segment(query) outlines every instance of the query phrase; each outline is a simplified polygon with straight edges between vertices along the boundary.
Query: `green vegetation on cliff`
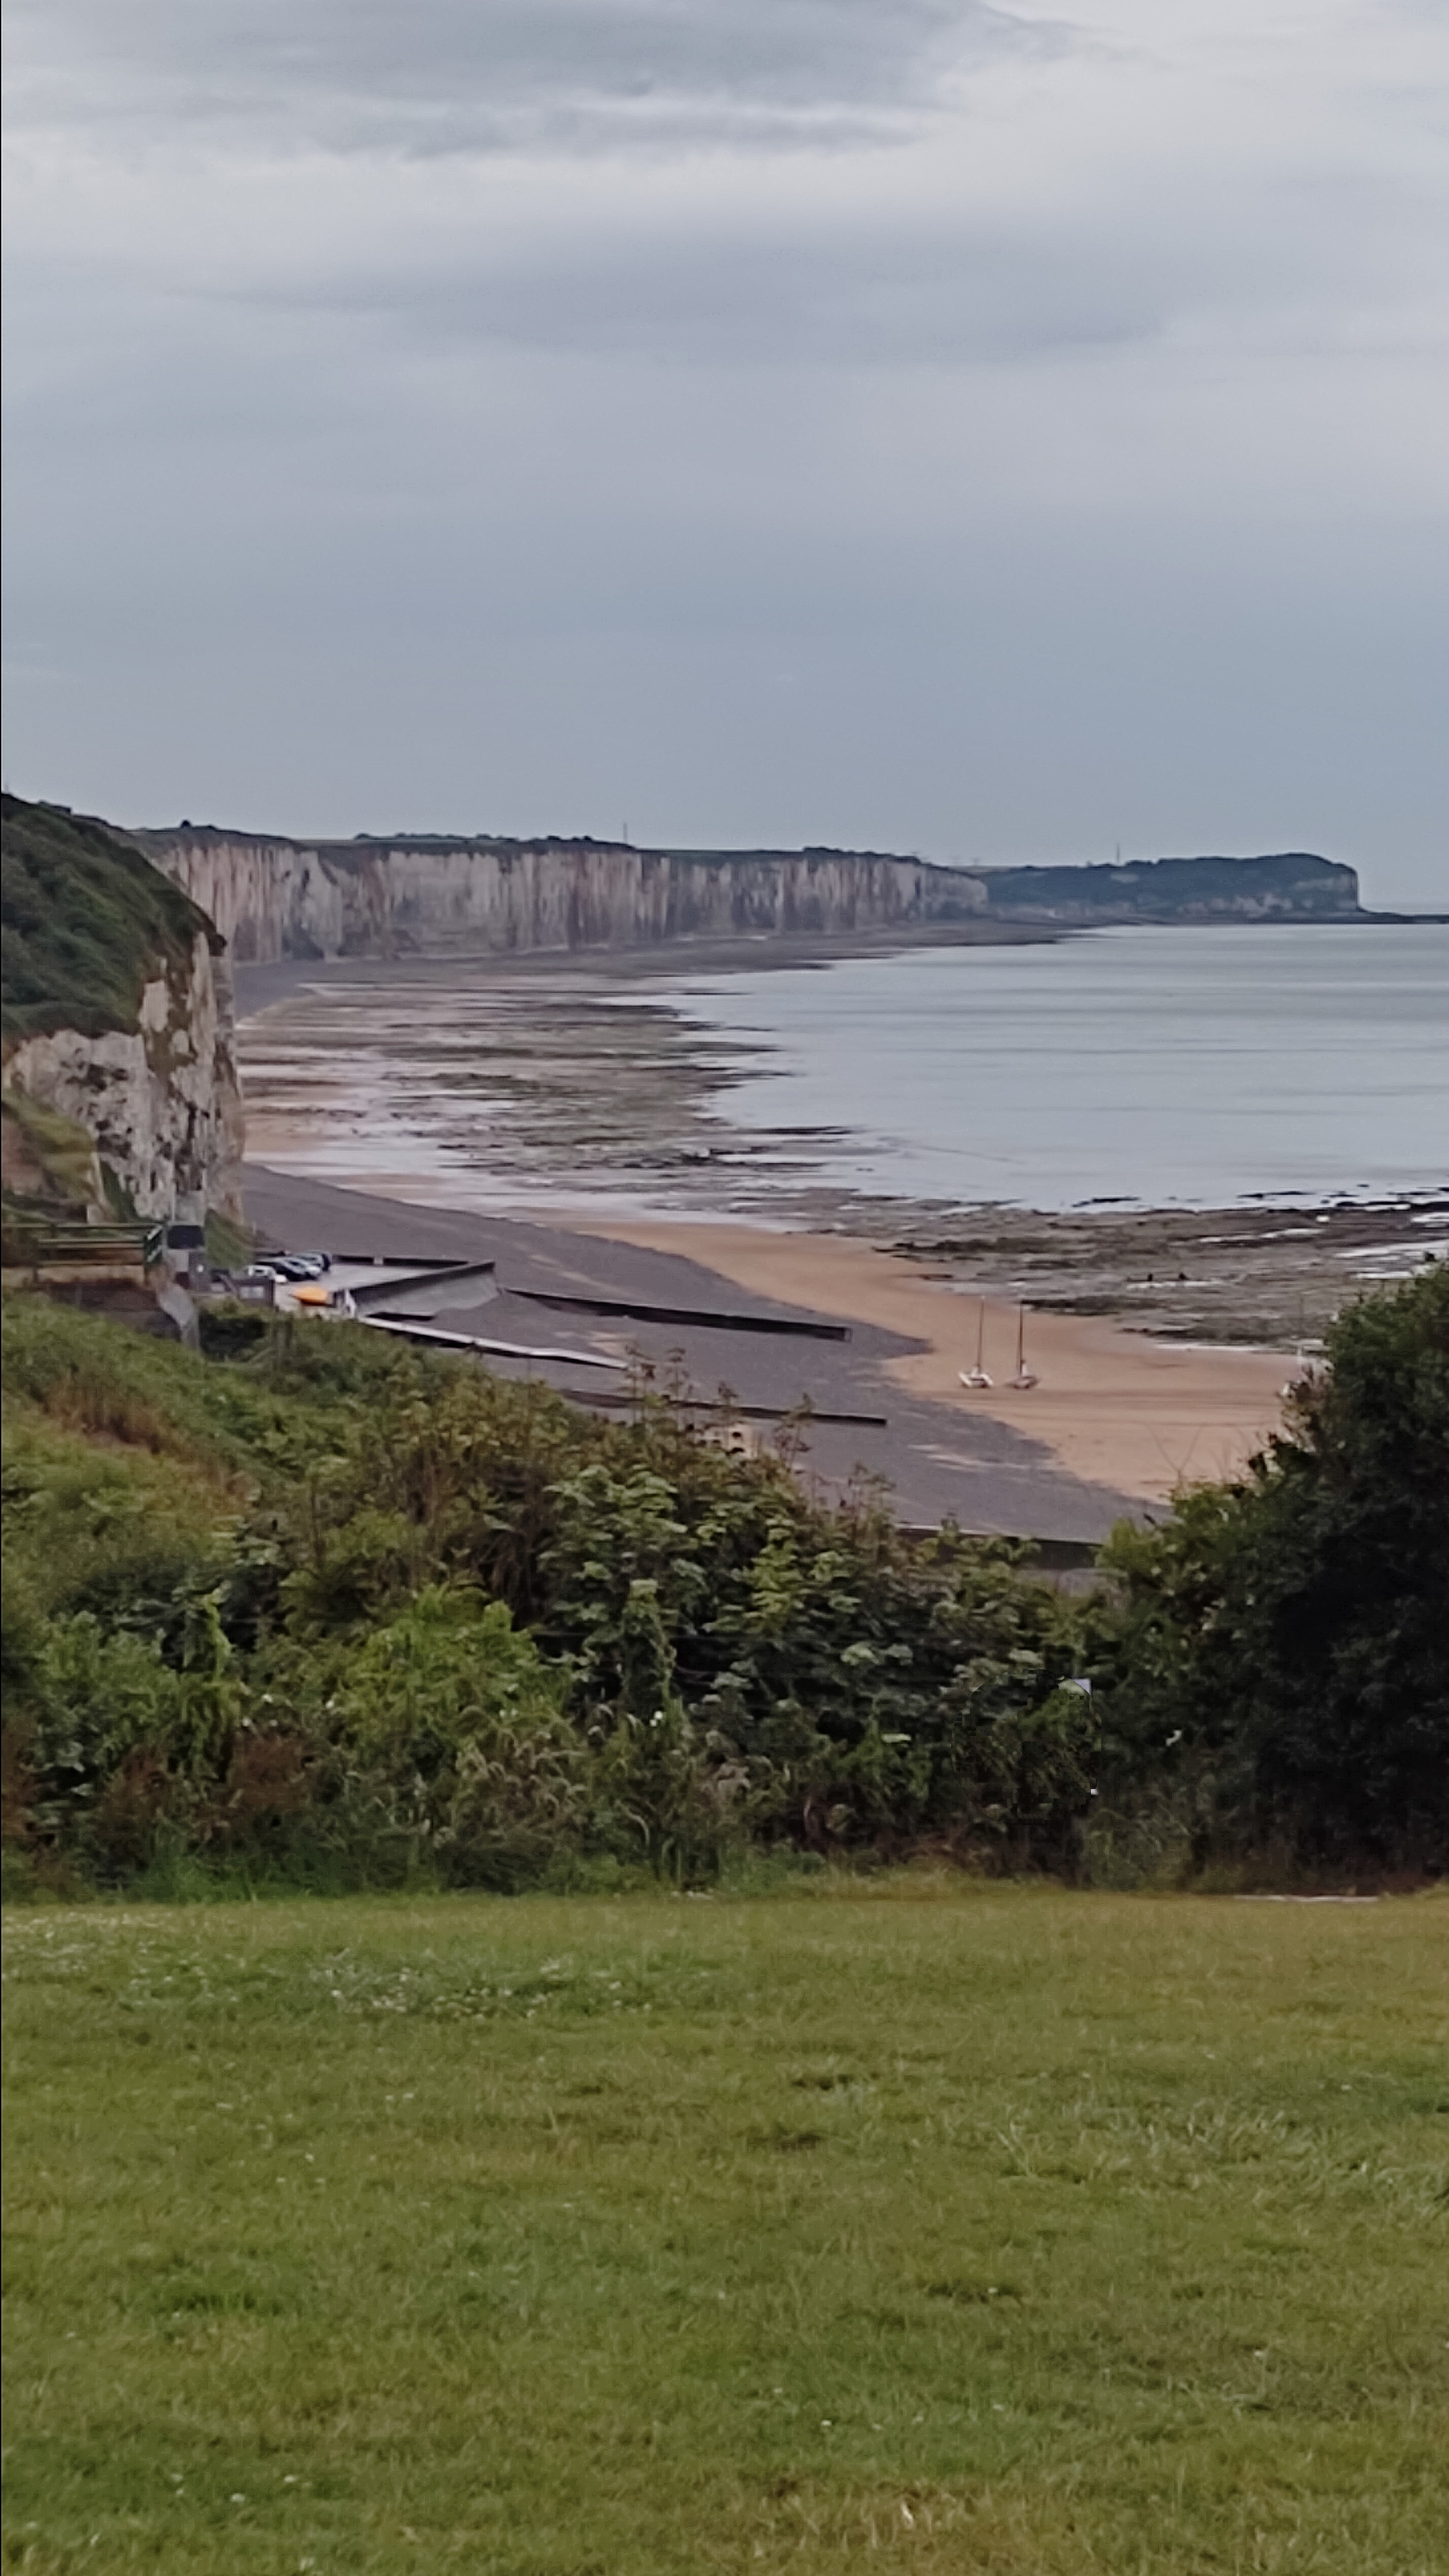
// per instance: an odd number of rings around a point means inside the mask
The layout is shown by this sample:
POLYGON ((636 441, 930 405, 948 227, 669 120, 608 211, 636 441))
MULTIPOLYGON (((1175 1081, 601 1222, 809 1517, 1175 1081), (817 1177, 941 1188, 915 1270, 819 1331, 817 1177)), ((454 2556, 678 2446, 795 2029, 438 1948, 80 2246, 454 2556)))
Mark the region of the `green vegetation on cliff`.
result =
POLYGON ((217 1316, 207 1359, 26 1298, 6 1301, 5 1680, 10 1830, 40 1880, 167 1886, 200 1867, 337 1887, 424 1881, 505 1889, 634 1871, 700 1881, 746 1851, 889 1857, 929 1850, 987 1868, 1028 1867, 1111 1882, 1204 1873, 1449 1866, 1449 1274, 1437 1272, 1346 1314, 1332 1340, 1333 1375, 1299 1399, 1294 1426, 1240 1486, 1199 1489, 1159 1531, 1118 1536, 1100 1595, 1070 1604, 989 1542, 905 1538, 872 1495, 832 1511, 803 1493, 783 1459, 736 1460, 693 1436, 656 1400, 631 1423, 599 1423, 551 1394, 449 1359, 405 1353, 361 1327, 217 1316))
POLYGON ((1359 886, 1354 869, 1310 853, 1282 853, 1245 857, 1202 856, 1098 865, 993 867, 980 871, 992 913, 1011 918, 1089 922, 1093 920, 1157 922, 1247 919, 1351 920, 1359 911, 1359 886))
POLYGON ((220 945, 204 914, 133 846, 102 824, 6 794, 0 802, 0 986, 5 1037, 14 1041, 68 1027, 90 1036, 137 1027, 143 987, 163 972, 187 964, 198 932, 220 945))

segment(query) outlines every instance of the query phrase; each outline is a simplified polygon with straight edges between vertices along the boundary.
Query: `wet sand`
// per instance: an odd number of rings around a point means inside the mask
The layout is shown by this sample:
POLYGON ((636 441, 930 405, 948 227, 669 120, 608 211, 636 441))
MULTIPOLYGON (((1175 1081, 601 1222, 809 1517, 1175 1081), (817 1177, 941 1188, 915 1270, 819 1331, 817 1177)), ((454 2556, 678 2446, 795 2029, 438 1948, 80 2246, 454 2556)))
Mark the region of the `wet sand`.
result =
POLYGON ((1290 1353, 1158 1343, 1099 1318, 1030 1313, 1026 1323, 1026 1358, 1039 1383, 1020 1392, 1009 1385, 1016 1366, 1018 1308, 997 1299, 985 1300, 984 1359, 994 1387, 970 1392, 960 1382, 976 1358, 979 1299, 912 1260, 856 1241, 806 1233, 769 1232, 732 1223, 637 1221, 592 1215, 574 1221, 574 1230, 686 1257, 758 1295, 905 1336, 928 1347, 886 1362, 887 1374, 911 1393, 965 1413, 992 1416, 1039 1441, 1076 1477, 1150 1499, 1166 1501, 1181 1482, 1236 1476, 1282 1422, 1281 1390, 1298 1365, 1290 1353))

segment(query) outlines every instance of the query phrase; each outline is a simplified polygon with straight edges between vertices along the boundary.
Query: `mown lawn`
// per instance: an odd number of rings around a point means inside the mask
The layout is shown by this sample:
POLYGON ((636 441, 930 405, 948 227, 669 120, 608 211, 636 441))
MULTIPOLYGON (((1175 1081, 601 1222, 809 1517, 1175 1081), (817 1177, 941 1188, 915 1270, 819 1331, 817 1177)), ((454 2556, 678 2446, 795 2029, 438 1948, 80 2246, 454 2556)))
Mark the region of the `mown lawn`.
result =
POLYGON ((1353 1907, 1087 1895, 903 1880, 775 1897, 379 1900, 16 1911, 8 1919, 8 2567, 266 2576, 463 2568, 504 2576, 672 2576, 719 2570, 1235 2571, 1415 2576, 1449 2567, 1445 2183, 1449 1905, 1431 1898, 1353 1907))

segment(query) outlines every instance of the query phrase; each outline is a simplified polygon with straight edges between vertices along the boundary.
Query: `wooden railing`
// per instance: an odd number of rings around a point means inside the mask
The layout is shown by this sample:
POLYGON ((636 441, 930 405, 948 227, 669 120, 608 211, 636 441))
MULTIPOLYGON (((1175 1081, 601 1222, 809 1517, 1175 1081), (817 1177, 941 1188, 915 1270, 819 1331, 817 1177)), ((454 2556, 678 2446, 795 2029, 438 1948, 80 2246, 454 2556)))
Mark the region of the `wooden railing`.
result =
POLYGON ((0 1258, 5 1268, 133 1268, 142 1272, 160 1260, 163 1247, 163 1227, 145 1223, 87 1223, 54 1219, 7 1207, 0 1218, 0 1258))

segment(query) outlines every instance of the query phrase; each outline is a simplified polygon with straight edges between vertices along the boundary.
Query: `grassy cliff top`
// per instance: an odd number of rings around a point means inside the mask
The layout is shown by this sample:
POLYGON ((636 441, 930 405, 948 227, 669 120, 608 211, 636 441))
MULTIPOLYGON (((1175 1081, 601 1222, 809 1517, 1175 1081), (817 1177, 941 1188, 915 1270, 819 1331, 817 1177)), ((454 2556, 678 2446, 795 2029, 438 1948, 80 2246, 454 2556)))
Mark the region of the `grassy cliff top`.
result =
POLYGON ((90 1035, 136 1028, 144 984, 188 957, 199 931, 220 944, 205 914, 134 847, 103 824, 6 794, 0 802, 3 889, 0 893, 0 989, 5 1037, 14 1040, 72 1027, 90 1035))

